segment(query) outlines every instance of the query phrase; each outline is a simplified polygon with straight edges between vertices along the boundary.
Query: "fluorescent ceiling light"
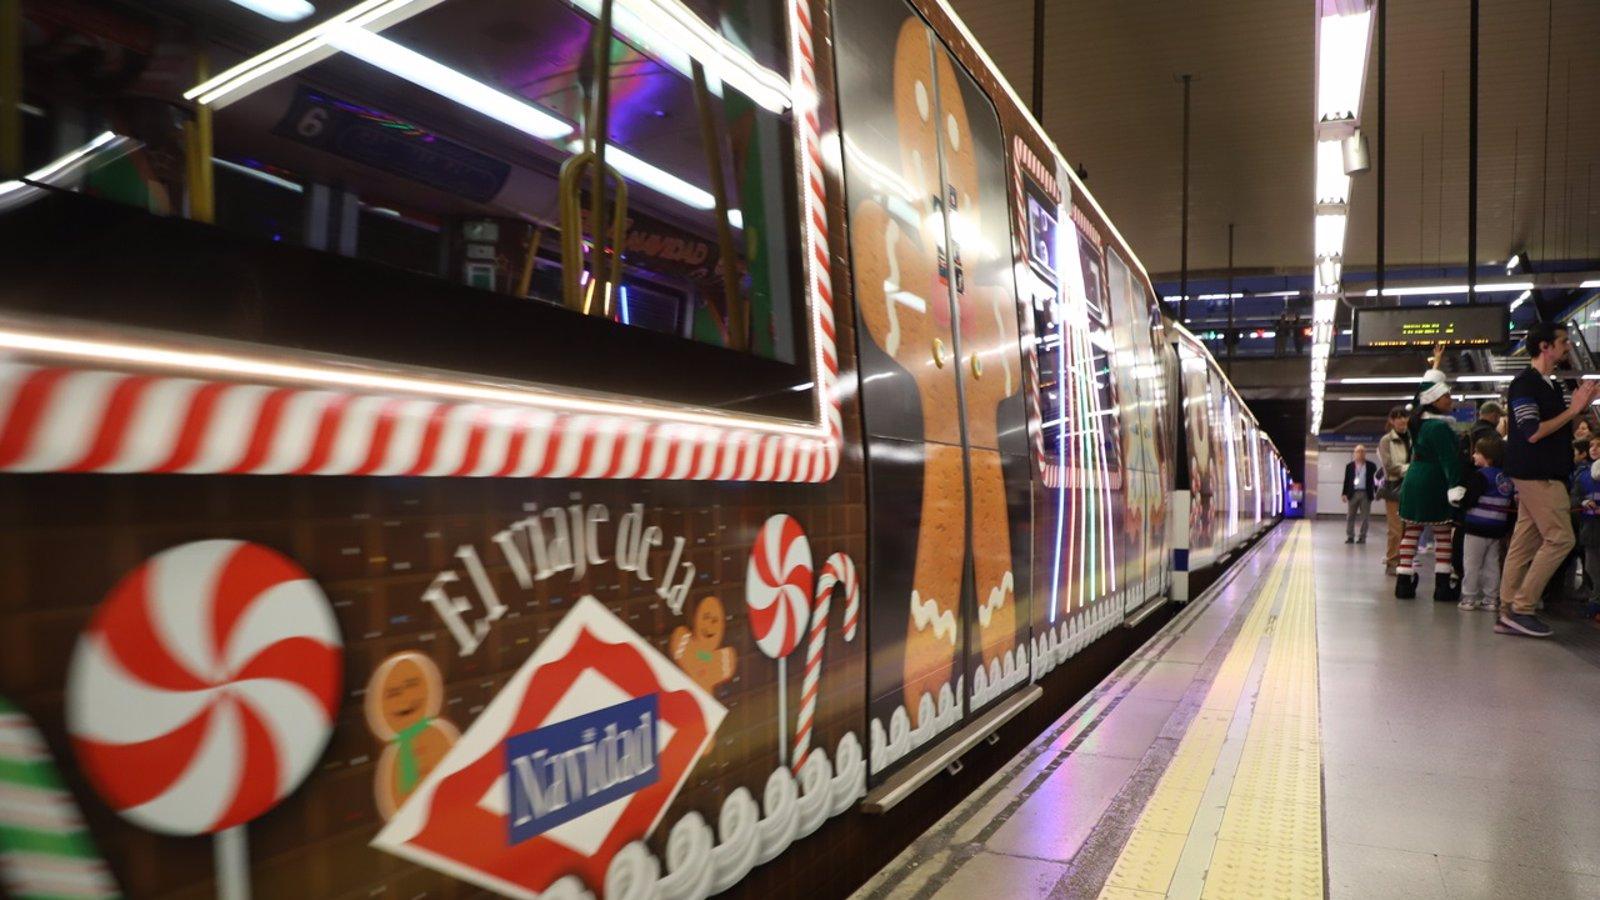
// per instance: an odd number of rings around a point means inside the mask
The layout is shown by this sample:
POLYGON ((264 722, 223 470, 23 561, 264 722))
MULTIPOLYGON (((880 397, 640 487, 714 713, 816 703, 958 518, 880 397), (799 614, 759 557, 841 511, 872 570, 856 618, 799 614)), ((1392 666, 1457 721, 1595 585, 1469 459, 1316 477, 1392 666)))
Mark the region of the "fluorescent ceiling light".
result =
POLYGON ((1371 12, 1365 11, 1354 15, 1326 15, 1319 20, 1318 65, 1318 119, 1358 117, 1365 73, 1371 12))
POLYGON ((1505 271, 1508 275, 1513 273, 1522 263, 1522 258, 1520 253, 1514 253, 1505 264, 1505 271))
POLYGON ((1510 304, 1509 312, 1514 312, 1524 304, 1531 296, 1531 290, 1525 290, 1510 304))
POLYGON ((23 176, 24 180, 9 180, 0 182, 0 213, 33 201, 44 190, 36 185, 64 186, 82 174, 87 166, 101 156, 119 156, 123 153, 141 146, 138 142, 110 131, 101 133, 82 146, 23 176))
POLYGON ((525 101, 504 93, 421 54, 362 28, 346 25, 328 32, 327 43, 356 58, 466 107, 540 139, 555 140, 573 133, 573 125, 525 101))
MULTIPOLYGON (((1418 375, 1413 377, 1399 376, 1355 376, 1336 379, 1333 383, 1344 385, 1366 385, 1389 384, 1416 385, 1422 378, 1418 375)), ((1455 376, 1455 381, 1510 381, 1515 376, 1483 375, 1475 376, 1467 375, 1455 376)))
MULTIPOLYGON (((755 62, 748 54, 702 22, 677 0, 620 0, 613 11, 613 24, 616 35, 648 52, 688 78, 692 72, 692 62, 698 60, 704 68, 710 90, 720 96, 721 83, 729 83, 763 107, 778 113, 791 106, 789 79, 755 62)), ((319 62, 330 54, 331 34, 343 26, 355 26, 376 32, 404 21, 436 5, 444 0, 366 0, 186 91, 184 97, 215 108, 228 104, 262 87, 319 62)), ((578 7, 598 17, 598 0, 576 0, 578 7)), ((294 0, 260 0, 274 6, 294 0)))
POLYGON ((1591 280, 1586 280, 1580 284, 1580 289, 1593 289, 1600 288, 1600 279, 1593 279, 1591 280))
POLYGON ((240 99, 257 90, 325 59, 335 52, 328 44, 327 37, 334 30, 349 25, 380 31, 435 6, 444 0, 364 0, 359 3, 191 88, 183 94, 185 98, 213 108, 220 108, 240 99))
POLYGON ((1350 177, 1345 173, 1340 145, 1337 140, 1321 140, 1317 142, 1316 163, 1316 193, 1315 202, 1320 203, 1347 203, 1349 199, 1350 177))
POLYGON ((1347 221, 1347 216, 1343 214, 1319 214, 1315 216, 1314 241, 1314 251, 1316 256, 1330 256, 1342 253, 1347 221))
POLYGON ((1339 256, 1325 256, 1318 259, 1317 272, 1319 286, 1336 291, 1339 285, 1342 266, 1339 256))
MULTIPOLYGON (((1439 295, 1444 294, 1467 294, 1469 287, 1466 283, 1456 284, 1420 285, 1383 288, 1383 296, 1439 295)), ((1534 288, 1534 283, 1529 281, 1480 284, 1475 287, 1473 293, 1487 293, 1528 291, 1534 288)), ((1378 295, 1377 290, 1373 288, 1365 290, 1365 296, 1374 297, 1378 295)))
POLYGON ((315 12, 315 7, 305 0, 231 0, 236 4, 260 15, 279 22, 291 22, 303 19, 315 12))
MULTIPOLYGON (((700 61, 709 82, 729 84, 769 111, 780 113, 791 106, 789 79, 755 61, 749 54, 715 31, 678 0, 616 0, 613 10, 613 29, 618 36, 664 62, 686 77, 692 77, 692 61, 700 61)), ((598 19, 600 9, 599 0, 575 0, 575 5, 598 19)))
MULTIPOLYGON (((710 210, 715 208, 715 199, 711 193, 637 157, 618 147, 608 144, 605 151, 605 162, 630 180, 696 209, 710 210)), ((583 148, 582 141, 573 141, 568 146, 575 154, 583 148)), ((730 222, 734 221, 730 210, 730 222)), ((742 227, 742 214, 739 221, 742 227)))
POLYGON ((302 185, 293 181, 247 166, 217 157, 212 157, 213 163, 224 168, 278 187, 298 193, 303 193, 304 189, 302 185))

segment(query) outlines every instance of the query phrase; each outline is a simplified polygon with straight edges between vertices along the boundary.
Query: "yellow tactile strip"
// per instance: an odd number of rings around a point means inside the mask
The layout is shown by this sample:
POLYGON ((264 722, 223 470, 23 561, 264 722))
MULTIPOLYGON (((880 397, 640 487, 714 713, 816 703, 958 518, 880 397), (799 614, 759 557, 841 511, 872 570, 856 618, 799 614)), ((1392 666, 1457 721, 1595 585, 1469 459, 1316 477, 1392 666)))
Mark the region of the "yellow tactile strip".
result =
POLYGON ((1208 897, 1323 897, 1323 857, 1315 618, 1309 528, 1299 523, 1256 595, 1253 606, 1198 712, 1130 835, 1100 896, 1106 900, 1182 895, 1208 897), (1248 730, 1217 829, 1215 812, 1197 817, 1241 702, 1248 704, 1248 730), (1186 846, 1198 842, 1190 853, 1211 851, 1203 885, 1173 885, 1186 846), (1245 693, 1264 638, 1268 642, 1266 662, 1254 697, 1245 693), (1272 615, 1280 594, 1285 598, 1276 616, 1272 615), (1214 833, 1196 833, 1210 826, 1214 833))

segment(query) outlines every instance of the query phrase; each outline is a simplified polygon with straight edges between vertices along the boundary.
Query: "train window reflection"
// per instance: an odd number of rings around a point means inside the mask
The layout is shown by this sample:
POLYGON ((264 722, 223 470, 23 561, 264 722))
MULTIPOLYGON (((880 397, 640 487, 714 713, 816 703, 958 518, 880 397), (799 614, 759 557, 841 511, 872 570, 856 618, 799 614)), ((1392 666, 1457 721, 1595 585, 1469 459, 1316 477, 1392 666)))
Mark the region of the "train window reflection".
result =
POLYGON ((603 68, 592 53, 600 0, 473 0, 387 5, 399 10, 379 22, 354 15, 372 4, 319 3, 315 17, 285 25, 221 4, 168 0, 116 3, 27 4, 25 169, 44 176, 18 185, 80 191, 168 215, 183 215, 268 240, 354 257, 512 297, 582 309, 613 321, 792 363, 806 360, 785 11, 780 1, 693 0, 669 16, 657 4, 617 3, 603 68), (563 252, 562 166, 584 148, 585 123, 594 124, 600 69, 608 73, 604 160, 626 187, 626 207, 616 207, 613 181, 603 189, 604 217, 623 219, 620 247, 594 232, 590 178, 578 178, 569 225, 582 232, 578 262, 563 252), (582 267, 576 302, 561 274, 582 267))

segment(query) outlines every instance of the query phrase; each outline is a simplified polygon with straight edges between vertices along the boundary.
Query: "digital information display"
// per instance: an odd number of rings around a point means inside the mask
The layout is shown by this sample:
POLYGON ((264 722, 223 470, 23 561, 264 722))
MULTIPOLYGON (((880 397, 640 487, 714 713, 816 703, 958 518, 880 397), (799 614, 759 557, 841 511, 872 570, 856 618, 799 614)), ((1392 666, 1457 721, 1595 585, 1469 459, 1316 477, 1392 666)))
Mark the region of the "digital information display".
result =
POLYGON ((1407 347, 1430 348, 1437 344, 1481 346, 1499 346, 1509 343, 1509 313, 1503 304, 1475 304, 1469 305, 1369 308, 1355 310, 1354 343, 1355 348, 1392 348, 1407 347))

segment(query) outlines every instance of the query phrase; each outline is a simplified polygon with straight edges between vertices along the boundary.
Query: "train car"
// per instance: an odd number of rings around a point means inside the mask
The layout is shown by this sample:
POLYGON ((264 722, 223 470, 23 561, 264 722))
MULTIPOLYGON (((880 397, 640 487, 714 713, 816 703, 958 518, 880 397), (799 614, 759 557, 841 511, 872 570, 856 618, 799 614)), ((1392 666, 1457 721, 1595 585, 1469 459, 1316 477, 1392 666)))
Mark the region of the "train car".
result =
POLYGON ((0 696, 7 791, 0 799, 0 876, 13 895, 672 897, 841 895, 861 879, 851 848, 870 834, 880 855, 914 836, 897 805, 933 793, 985 739, 1064 711, 1092 659, 1176 594, 1174 574, 1224 558, 1281 515, 1281 460, 1202 345, 1166 317, 1138 259, 943 0, 55 0, 1 4, 0 135, 0 443, 0 696))

